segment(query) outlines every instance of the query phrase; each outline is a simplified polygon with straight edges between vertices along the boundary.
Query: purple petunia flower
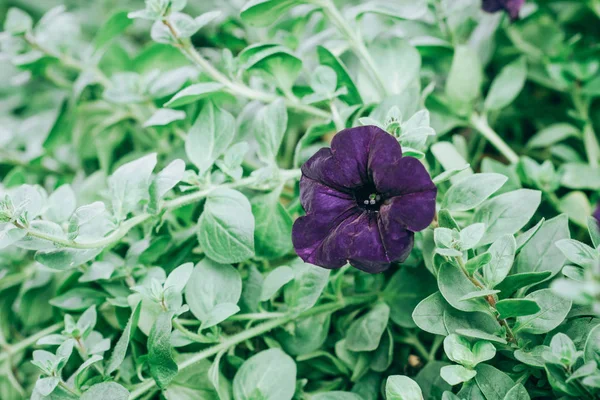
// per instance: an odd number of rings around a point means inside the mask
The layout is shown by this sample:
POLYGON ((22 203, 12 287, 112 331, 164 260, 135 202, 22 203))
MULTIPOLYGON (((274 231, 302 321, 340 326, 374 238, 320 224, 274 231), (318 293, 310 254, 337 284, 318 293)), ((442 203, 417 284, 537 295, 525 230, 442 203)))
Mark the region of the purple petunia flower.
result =
POLYGON ((437 189, 424 166, 414 157, 403 157, 400 145, 394 137, 376 126, 362 126, 341 131, 332 139, 331 148, 322 148, 302 166, 302 177, 300 181, 300 201, 306 212, 306 216, 301 217, 294 223, 292 235, 293 244, 297 253, 304 261, 329 269, 340 268, 348 262, 356 268, 372 273, 380 272, 388 268, 392 262, 403 262, 412 250, 414 232, 425 229, 434 218, 437 189))
POLYGON ((498 11, 505 10, 513 21, 517 19, 519 15, 520 10, 525 1, 526 0, 483 0, 483 4, 482 7, 484 11, 492 13, 498 11))
POLYGON ((594 212, 593 211, 593 216, 600 224, 600 203, 598 203, 596 208, 594 212))

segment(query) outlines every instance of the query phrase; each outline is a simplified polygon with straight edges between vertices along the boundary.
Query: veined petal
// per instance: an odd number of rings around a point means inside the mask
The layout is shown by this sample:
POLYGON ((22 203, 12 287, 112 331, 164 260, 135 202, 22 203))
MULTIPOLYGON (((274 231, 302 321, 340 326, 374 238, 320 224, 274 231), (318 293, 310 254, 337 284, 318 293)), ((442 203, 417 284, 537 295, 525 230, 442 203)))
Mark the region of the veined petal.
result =
POLYGON ((430 191, 417 192, 395 197, 385 202, 380 209, 380 217, 385 224, 390 224, 395 223, 400 225, 413 232, 417 232, 427 228, 432 221, 435 215, 435 207, 436 191, 428 190, 430 191))
POLYGON ((423 192, 433 192, 435 197, 437 189, 424 165, 418 159, 411 157, 403 157, 396 162, 385 164, 377 164, 371 171, 375 187, 379 193, 388 198, 414 193, 423 192))

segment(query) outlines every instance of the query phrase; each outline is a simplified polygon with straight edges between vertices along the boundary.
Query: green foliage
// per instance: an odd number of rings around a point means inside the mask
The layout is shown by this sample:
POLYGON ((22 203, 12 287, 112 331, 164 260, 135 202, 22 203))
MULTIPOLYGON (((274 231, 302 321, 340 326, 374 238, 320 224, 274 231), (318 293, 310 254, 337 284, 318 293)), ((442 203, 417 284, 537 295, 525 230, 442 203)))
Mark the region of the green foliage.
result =
POLYGON ((189 400, 419 400, 423 399, 464 400, 590 399, 600 397, 600 224, 591 216, 600 198, 600 148, 597 137, 600 85, 597 40, 598 2, 527 0, 517 20, 480 11, 481 1, 407 1, 257 0, 224 3, 177 0, 138 0, 122 4, 102 0, 51 6, 45 2, 10 2, 1 8, 0 73, 0 398, 10 400, 144 399, 189 400), (328 147, 336 131, 360 125, 376 125, 399 141, 404 154, 422 161, 438 187, 435 218, 429 228, 414 234, 414 247, 406 261, 374 276, 348 266, 334 272, 304 262, 294 254, 292 227, 310 196, 299 185, 302 164, 322 147, 328 147))

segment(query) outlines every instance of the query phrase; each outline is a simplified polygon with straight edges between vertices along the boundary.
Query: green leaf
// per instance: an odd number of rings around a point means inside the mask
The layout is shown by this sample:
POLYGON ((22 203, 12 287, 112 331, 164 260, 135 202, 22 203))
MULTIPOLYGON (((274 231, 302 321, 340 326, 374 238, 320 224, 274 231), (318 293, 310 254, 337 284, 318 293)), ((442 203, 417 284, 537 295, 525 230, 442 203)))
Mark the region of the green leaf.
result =
POLYGON ((253 197, 251 202, 252 206, 252 211, 256 221, 256 225, 254 233, 255 248, 257 256, 272 259, 278 258, 287 255, 292 249, 292 218, 285 208, 279 201, 279 189, 266 194, 253 197))
POLYGON ((558 123, 549 126, 536 133, 527 143, 528 148, 541 148, 548 147, 570 137, 579 137, 581 134, 578 128, 572 125, 565 123, 558 123))
POLYGON ((441 368, 440 373, 441 377, 449 384, 453 386, 463 382, 468 382, 476 376, 476 371, 468 369, 462 366, 458 365, 449 365, 441 368))
POLYGON ((524 386, 520 384, 516 384, 512 389, 507 392, 504 398, 504 400, 530 400, 530 397, 527 391, 524 386))
POLYGON ((196 265, 186 286, 185 291, 186 300, 191 312, 202 322, 208 321, 211 316, 211 312, 218 306, 222 304, 237 304, 240 298, 242 290, 242 283, 240 275, 238 271, 230 265, 220 264, 206 258, 196 265))
POLYGON ((48 208, 45 212, 45 216, 50 220, 57 223, 61 223, 68 220, 71 215, 75 211, 77 202, 75 193, 69 184, 64 184, 55 190, 48 198, 48 208))
POLYGON ((153 153, 121 166, 112 174, 108 181, 113 211, 118 220, 125 219, 130 212, 134 211, 140 202, 149 198, 149 194, 150 178, 157 161, 157 153, 153 153))
POLYGON ((35 390, 43 396, 50 396, 51 394, 60 382, 60 378, 56 377, 47 377, 45 378, 41 378, 36 381, 35 386, 35 390))
POLYGON ((133 23, 132 19, 128 18, 126 11, 119 11, 111 15, 111 16, 100 28, 97 32, 94 39, 94 47, 96 50, 102 48, 110 42, 116 37, 121 34, 133 23))
POLYGON ((254 255, 254 233, 255 223, 250 203, 244 195, 237 191, 225 188, 220 188, 211 192, 208 197, 198 223, 198 242, 207 256, 220 263, 232 263, 244 261, 254 255))
POLYGON ((327 284, 330 273, 330 270, 318 267, 304 262, 298 258, 290 265, 294 272, 294 279, 284 287, 284 293, 285 302, 292 311, 297 312, 301 312, 311 308, 316 304, 322 292, 327 284))
POLYGON ((152 181, 149 191, 150 193, 150 197, 149 212, 157 212, 159 208, 159 203, 161 199, 183 179, 185 171, 185 161, 178 159, 173 161, 156 175, 152 181))
POLYGON ((443 200, 442 207, 449 209, 451 211, 464 211, 472 209, 478 206, 504 185, 508 178, 500 174, 492 173, 480 173, 474 175, 468 176, 453 185, 446 193, 443 200))
POLYGON ((185 142, 185 147, 187 156, 198 169, 200 176, 209 171, 217 158, 222 155, 229 146, 235 135, 236 130, 234 118, 230 113, 215 106, 212 102, 208 102, 202 109, 188 135, 185 142))
POLYGON ((158 386, 162 389, 166 388, 173 379, 178 374, 178 366, 173 357, 173 350, 170 342, 172 327, 172 312, 164 312, 159 315, 148 336, 148 358, 150 373, 156 382, 158 386))
POLYGON ((351 392, 335 391, 329 391, 331 392, 318 393, 311 398, 314 400, 362 400, 363 398, 356 394, 351 392))
POLYGON ((384 38, 382 37, 370 44, 368 48, 369 52, 377 64, 378 69, 381 76, 385 77, 386 89, 390 94, 401 94, 412 84, 418 79, 421 65, 421 58, 420 54, 407 40, 397 37, 384 38))
POLYGON ((285 266, 280 266, 270 272, 266 277, 263 283, 262 290, 260 298, 261 301, 266 301, 273 297, 279 289, 289 282, 294 278, 294 272, 291 267, 285 266))
POLYGON ((532 293, 525 297, 536 302, 540 308, 539 312, 528 316, 518 317, 514 328, 514 332, 521 331, 536 334, 542 334, 550 331, 560 325, 566 317, 571 308, 571 301, 559 297, 550 289, 543 289, 532 293))
POLYGON ((485 364, 481 364, 476 367, 477 374, 475 378, 477 385, 487 400, 503 400, 507 393, 511 390, 515 383, 508 375, 490 365, 485 364))
POLYGON ((382 336, 386 329, 389 317, 390 309, 386 303, 379 303, 372 308, 367 314, 356 320, 349 326, 346 336, 346 346, 348 350, 357 352, 362 351, 372 351, 377 349, 382 336))
MULTIPOLYGON (((431 147, 431 151, 435 157, 440 163, 446 171, 448 171, 459 168, 463 168, 467 163, 463 157, 452 143, 445 141, 435 142, 431 147)), ((465 177, 473 174, 472 168, 468 167, 450 178, 451 183, 457 183, 465 177)))
POLYGON ((251 357, 245 361, 235 375, 233 382, 233 392, 235 400, 291 400, 295 392, 296 380, 296 365, 293 359, 278 349, 270 349, 261 352, 251 357))
POLYGON ((250 25, 258 27, 265 27, 272 24, 294 6, 301 3, 295 0, 251 0, 245 4, 240 13, 242 20, 250 25))
POLYGON ((60 248, 48 250, 38 251, 35 256, 36 261, 54 270, 68 270, 73 269, 93 259, 102 252, 102 248, 84 250, 67 248, 60 248))
POLYGON ((412 317, 416 325, 423 330, 435 334, 444 336, 448 335, 448 331, 444 323, 443 318, 445 311, 448 306, 444 298, 440 292, 436 292, 420 302, 413 311, 412 317))
POLYGON ((543 271, 539 272, 523 273, 514 274, 509 276, 500 284, 496 287, 502 292, 501 297, 508 297, 519 289, 542 282, 548 279, 552 274, 550 271, 543 271))
POLYGON ((448 263, 443 263, 438 273, 438 284, 440 291, 448 303, 458 310, 469 312, 478 311, 487 311, 489 308, 486 301, 480 298, 476 298, 469 300, 460 300, 466 295, 479 290, 458 268, 448 263))
POLYGON ((595 266, 600 258, 600 255, 598 251, 585 244, 573 239, 562 239, 555 242, 555 244, 569 261, 577 265, 584 267, 591 267, 595 266))
POLYGON ((484 105, 487 110, 498 110, 504 108, 514 101, 523 88, 526 79, 527 71, 527 66, 525 57, 521 57, 504 67, 492 83, 486 98, 484 105))
POLYGON ((102 399, 121 400, 125 400, 129 399, 129 391, 125 388, 119 384, 115 382, 103 382, 91 386, 91 387, 82 394, 81 400, 95 400, 102 399))
POLYGON ((446 84, 445 92, 448 97, 459 106, 472 103, 480 95, 480 91, 483 78, 482 67, 479 57, 473 49, 465 45, 461 45, 456 48, 446 84))
POLYGON ((506 299, 496 302, 496 309, 500 314, 500 318, 504 319, 508 318, 531 315, 539 312, 540 308, 534 300, 522 299, 506 299))
POLYGON ((417 383, 408 377, 400 375, 392 375, 387 378, 385 387, 386 399, 389 400, 423 400, 423 395, 421 389, 417 383))
POLYGON ((325 47, 320 45, 316 47, 320 65, 321 64, 327 66, 333 69, 336 74, 337 80, 336 92, 344 88, 346 89, 347 93, 339 96, 343 101, 350 105, 361 104, 363 103, 361 96, 346 67, 341 60, 325 47))
POLYGON ((325 313, 306 318, 299 321, 295 321, 292 329, 286 330, 278 330, 276 333, 276 338, 286 352, 295 356, 309 354, 321 348, 328 336, 330 325, 330 314, 325 313))
POLYGON ((89 288, 79 287, 70 290, 56 297, 52 298, 49 303, 54 306, 69 311, 82 311, 94 305, 98 306, 103 303, 106 297, 105 293, 89 288))
POLYGON ((490 262, 483 267, 483 275, 488 287, 494 288, 504 280, 510 271, 514 261, 516 249, 516 241, 512 235, 504 235, 499 238, 489 247, 488 252, 491 256, 490 262))
POLYGON ((33 25, 33 21, 30 15, 17 8, 12 7, 8 9, 6 14, 6 18, 4 22, 4 30, 9 33, 15 35, 22 34, 31 30, 33 25))
POLYGON ((565 258, 559 249, 556 245, 557 242, 570 236, 568 222, 568 218, 564 214, 543 222, 543 224, 530 240, 524 245, 516 259, 514 268, 514 272, 518 274, 534 272, 540 272, 549 271, 552 276, 556 275, 560 270, 564 264, 565 258))
POLYGON ((273 163, 275 160, 287 127, 288 118, 287 111, 284 101, 281 98, 263 107, 257 113, 253 126, 254 130, 254 135, 259 145, 258 150, 258 154, 266 163, 273 163))
MULTIPOLYGON (((220 390, 216 391, 210 380, 211 366, 211 362, 205 359, 193 364, 193 367, 182 369, 171 382, 167 390, 163 391, 162 395, 168 400, 231 400, 231 388, 229 382, 224 377, 220 376, 219 382, 220 390)), ((177 354, 176 360, 179 364, 187 362, 195 354, 191 353, 177 354)), ((219 373, 217 369, 216 373, 219 373)))
POLYGON ((502 194, 486 201, 476 210, 474 217, 474 222, 481 222, 485 224, 487 228, 486 232, 480 243, 482 245, 491 243, 503 235, 508 234, 513 234, 525 226, 537 209, 541 201, 541 192, 527 189, 520 189, 515 191, 502 194))
POLYGON ((373 354, 370 365, 371 369, 378 372, 385 372, 389 368, 393 361, 394 357, 394 342, 392 334, 390 329, 388 328, 382 337, 380 341, 379 345, 373 354))
POLYGON ((115 345, 113 351, 106 367, 106 374, 109 375, 118 370, 125 358, 130 340, 133 332, 135 332, 139 318, 141 309, 141 302, 136 305, 121 335, 115 345))
POLYGON ((175 110, 167 109, 158 109, 145 123, 144 121, 143 127, 162 126, 168 125, 172 122, 185 119, 186 115, 184 111, 175 110))
POLYGON ((570 220, 583 227, 587 227, 587 219, 592 213, 592 207, 586 194, 581 191, 573 191, 560 198, 558 207, 559 211, 567 214, 570 220))
MULTIPOLYGON (((491 342, 502 344, 507 344, 506 340, 495 335, 476 329, 456 329, 454 332, 462 336, 473 339, 480 339, 491 342)), ((486 315, 488 314, 483 314, 486 315)))
POLYGON ((284 90, 290 90, 301 71, 302 67, 302 61, 288 49, 283 46, 275 44, 267 44, 259 43, 245 48, 238 56, 240 65, 242 70, 251 71, 258 71, 264 74, 274 82, 278 86, 284 90))
POLYGON ((589 333, 586 340, 583 351, 584 351, 584 361, 587 363, 593 361, 600 364, 600 325, 596 325, 589 333))
POLYGON ((562 186, 572 189, 579 189, 600 190, 600 169, 596 167, 593 167, 588 164, 576 163, 566 163, 561 166, 559 172, 561 175, 561 182, 562 186))
POLYGON ((395 273, 389 281, 383 293, 384 300, 390 308, 390 319, 395 323, 405 328, 412 328, 416 327, 412 314, 419 303, 426 297, 436 291, 436 281, 432 274, 425 268, 411 268, 405 266, 395 273))
POLYGON ((200 330, 206 329, 214 326, 224 321, 231 316, 239 312, 240 308, 236 304, 230 303, 220 303, 215 306, 208 314, 200 326, 200 330))
POLYGON ((164 104, 164 107, 174 108, 189 104, 208 97, 223 98, 228 98, 229 95, 222 93, 224 87, 222 84, 214 82, 203 82, 188 86, 173 96, 169 101, 164 104))

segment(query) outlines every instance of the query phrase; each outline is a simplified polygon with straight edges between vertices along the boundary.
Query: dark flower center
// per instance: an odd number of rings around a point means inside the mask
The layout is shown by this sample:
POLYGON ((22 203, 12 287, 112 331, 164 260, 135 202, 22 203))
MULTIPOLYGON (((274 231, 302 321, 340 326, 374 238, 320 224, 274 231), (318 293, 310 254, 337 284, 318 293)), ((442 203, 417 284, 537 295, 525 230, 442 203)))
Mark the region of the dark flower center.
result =
POLYGON ((377 192, 373 184, 369 184, 355 190, 354 195, 358 206, 361 208, 370 212, 378 212, 380 207, 384 200, 383 196, 377 192))

